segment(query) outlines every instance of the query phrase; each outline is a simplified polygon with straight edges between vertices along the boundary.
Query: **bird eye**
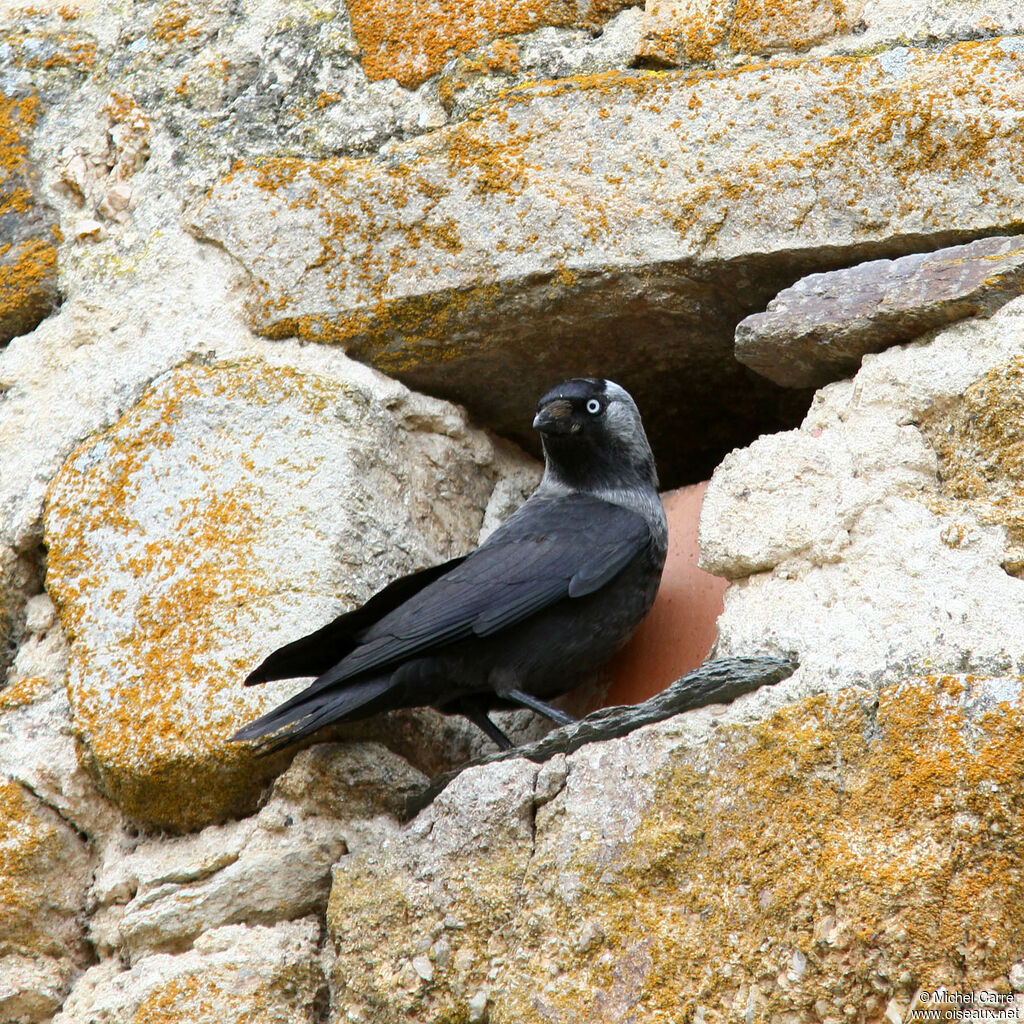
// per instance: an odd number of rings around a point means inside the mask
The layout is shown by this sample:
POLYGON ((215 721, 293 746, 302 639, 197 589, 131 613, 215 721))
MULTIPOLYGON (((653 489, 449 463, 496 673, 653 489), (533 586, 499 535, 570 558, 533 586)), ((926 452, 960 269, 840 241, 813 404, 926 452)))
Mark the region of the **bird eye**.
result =
POLYGON ((589 414, 594 415, 598 414, 601 409, 601 404, 596 398, 592 398, 586 402, 586 410, 589 414))

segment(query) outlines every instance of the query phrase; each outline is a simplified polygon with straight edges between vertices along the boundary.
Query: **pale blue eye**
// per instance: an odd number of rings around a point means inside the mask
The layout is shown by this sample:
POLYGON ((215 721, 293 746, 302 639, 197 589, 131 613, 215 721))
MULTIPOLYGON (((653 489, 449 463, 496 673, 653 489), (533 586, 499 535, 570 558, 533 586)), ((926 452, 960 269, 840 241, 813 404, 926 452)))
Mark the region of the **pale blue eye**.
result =
POLYGON ((600 402, 596 399, 592 398, 586 402, 586 411, 590 414, 595 415, 600 412, 601 408, 600 402))

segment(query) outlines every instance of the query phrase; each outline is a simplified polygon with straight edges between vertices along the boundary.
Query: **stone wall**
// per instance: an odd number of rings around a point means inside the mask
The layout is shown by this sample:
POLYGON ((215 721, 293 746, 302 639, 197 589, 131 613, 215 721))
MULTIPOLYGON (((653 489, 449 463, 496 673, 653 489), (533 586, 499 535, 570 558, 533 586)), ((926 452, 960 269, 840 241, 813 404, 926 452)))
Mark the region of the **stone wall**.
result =
POLYGON ((320 1022, 911 1021, 934 990, 990 990, 1024 1013, 1021 847, 1024 623, 1024 309, 1019 232, 1024 222, 1024 18, 1017 4, 984 0, 840 0, 457 3, 149 0, 131 5, 42 2, 0 8, 0 672, 0 1021, 123 1024, 163 1020, 320 1022), (433 777, 488 749, 469 727, 424 709, 338 729, 314 746, 261 760, 226 737, 296 686, 242 690, 239 680, 267 650, 365 599, 391 577, 463 553, 528 494, 538 476, 529 424, 535 398, 561 376, 613 376, 638 396, 667 487, 712 475, 701 521, 702 565, 730 581, 714 654, 795 658, 797 672, 771 687, 536 762, 515 758, 467 769, 408 823, 401 812, 433 777))

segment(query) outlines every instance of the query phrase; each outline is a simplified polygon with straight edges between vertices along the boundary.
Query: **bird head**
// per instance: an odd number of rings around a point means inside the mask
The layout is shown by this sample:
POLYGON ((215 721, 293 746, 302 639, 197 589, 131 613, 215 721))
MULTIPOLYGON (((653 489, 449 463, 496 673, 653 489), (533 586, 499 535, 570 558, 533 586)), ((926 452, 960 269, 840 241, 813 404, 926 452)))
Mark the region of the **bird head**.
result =
POLYGON ((562 383, 545 394, 539 401, 533 425, 540 433, 544 450, 547 476, 570 488, 590 491, 616 487, 658 486, 654 461, 637 406, 627 391, 613 381, 597 378, 573 378, 562 383))

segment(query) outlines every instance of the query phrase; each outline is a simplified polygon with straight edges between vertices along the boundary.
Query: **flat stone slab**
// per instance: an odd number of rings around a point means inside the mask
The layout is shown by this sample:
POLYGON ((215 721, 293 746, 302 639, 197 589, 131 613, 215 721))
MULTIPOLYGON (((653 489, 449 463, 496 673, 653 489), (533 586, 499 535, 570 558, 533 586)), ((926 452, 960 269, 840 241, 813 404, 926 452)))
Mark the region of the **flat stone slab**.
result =
POLYGON ((621 9, 641 4, 643 0, 585 0, 581 2, 562 0, 494 0, 452 3, 440 0, 350 0, 347 7, 353 30, 360 46, 363 69, 371 80, 392 78, 408 88, 414 88, 439 71, 447 61, 475 47, 509 35, 527 32, 547 26, 580 26, 595 29, 621 9))
POLYGON ((758 433, 796 423, 807 407, 736 364, 732 351, 735 325, 797 279, 810 273, 1005 231, 1024 220, 1019 144, 1024 97, 1023 38, 1009 37, 930 50, 896 49, 872 56, 771 61, 724 73, 610 72, 518 87, 467 119, 365 159, 278 159, 239 169, 221 181, 193 215, 193 231, 224 246, 251 272, 250 319, 262 334, 342 344, 349 353, 421 390, 459 401, 497 432, 532 445, 529 412, 539 392, 567 374, 596 373, 621 381, 639 401, 668 485, 706 475, 724 451, 758 433))
POLYGON ((766 311, 747 317, 737 326, 735 340, 736 358, 777 384, 790 387, 818 387, 856 372, 863 356, 911 340, 930 330, 970 316, 988 316, 1024 292, 1024 237, 990 237, 967 244, 890 260, 875 260, 842 270, 810 275, 783 291, 770 302, 766 311))

